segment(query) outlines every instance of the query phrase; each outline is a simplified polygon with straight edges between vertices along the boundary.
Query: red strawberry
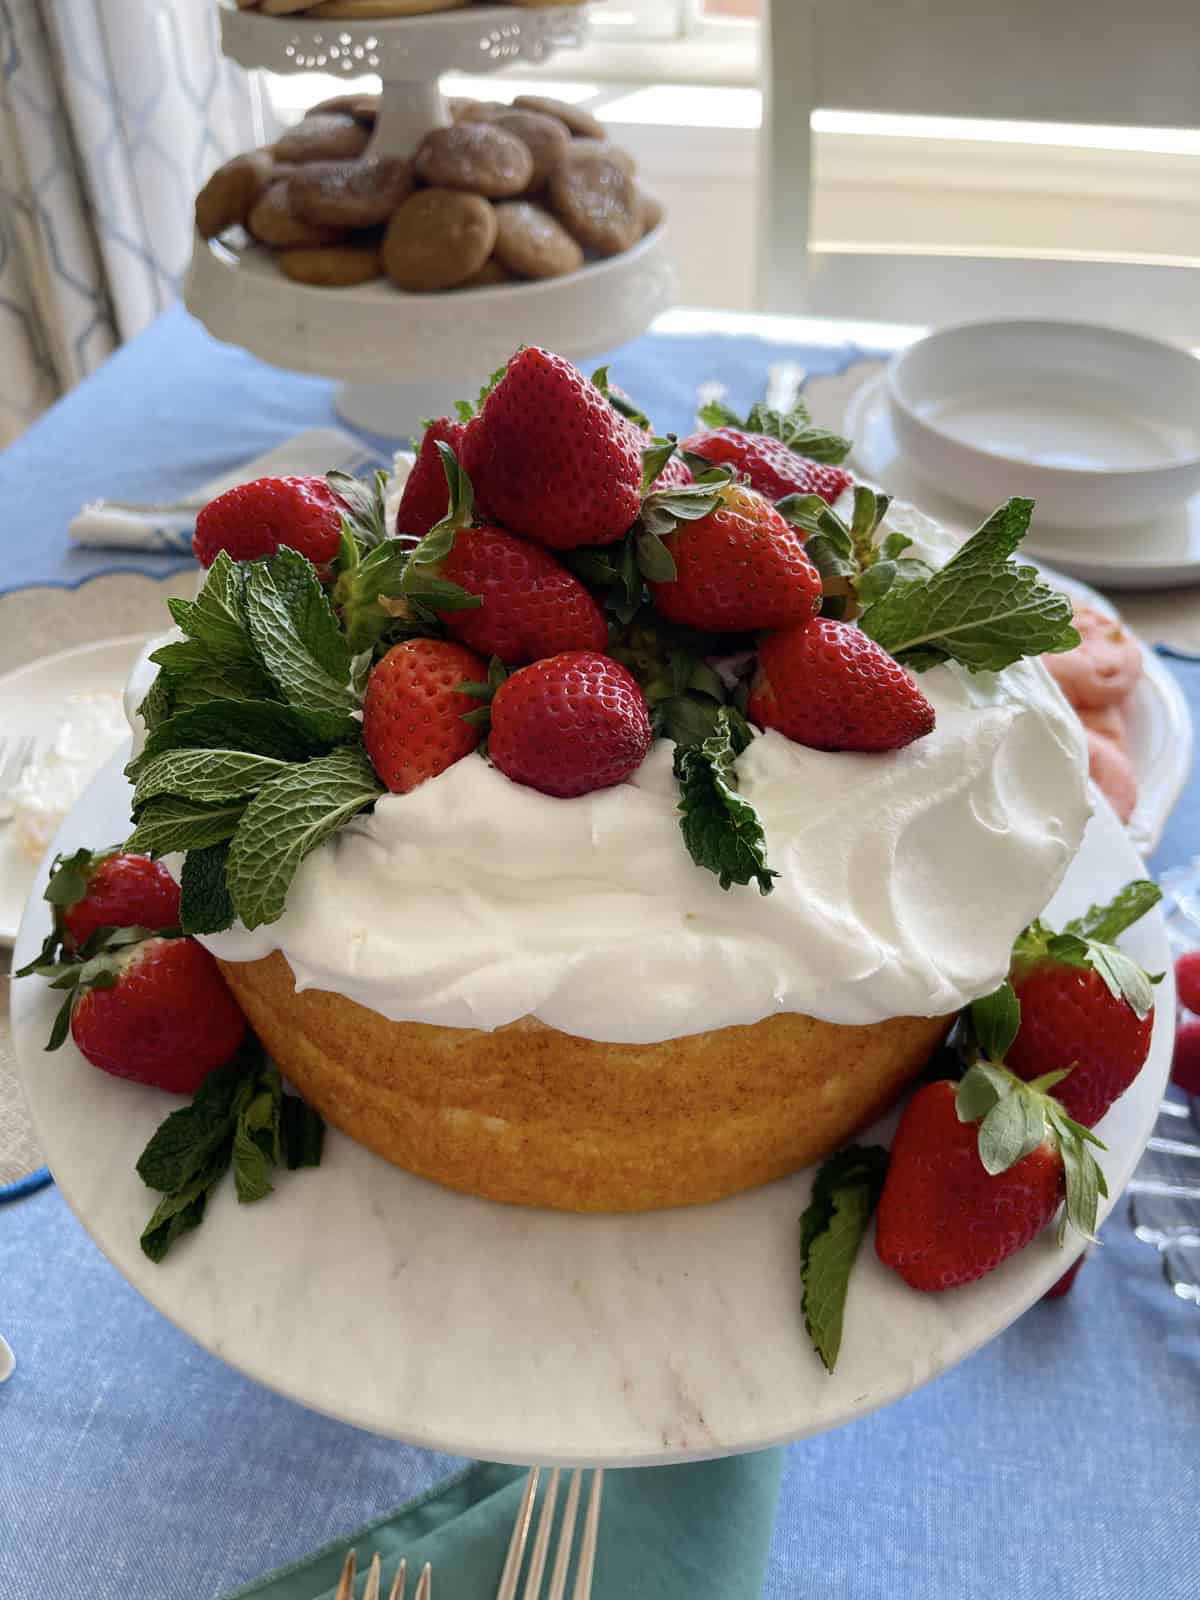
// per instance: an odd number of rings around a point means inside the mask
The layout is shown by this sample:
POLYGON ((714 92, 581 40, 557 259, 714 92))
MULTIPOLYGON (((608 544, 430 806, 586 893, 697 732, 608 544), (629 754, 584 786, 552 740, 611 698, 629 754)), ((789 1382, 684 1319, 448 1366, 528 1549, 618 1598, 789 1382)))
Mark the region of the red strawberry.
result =
POLYGON ((192 1094, 207 1075, 232 1057, 247 1030, 245 1020, 212 955, 191 938, 152 938, 116 951, 107 960, 112 985, 81 988, 71 1014, 71 1031, 78 1048, 91 1063, 112 1074, 178 1094, 192 1094))
POLYGON ((759 494, 735 483, 721 487, 718 507, 698 520, 681 523, 661 540, 675 562, 676 579, 650 583, 654 606, 668 620, 707 631, 747 631, 760 628, 777 628, 811 618, 822 601, 821 576, 805 552, 802 536, 759 494))
POLYGON ((395 533, 422 537, 447 514, 449 496, 446 475, 437 446, 439 441, 449 445, 461 461, 467 425, 444 417, 431 422, 425 431, 418 454, 406 480, 397 512, 395 533))
POLYGON ((893 1141, 889 1166, 877 1213, 876 1248, 880 1261, 898 1271, 913 1288, 928 1291, 948 1289, 979 1278, 1036 1237, 1056 1213, 1064 1192, 1064 1162, 1051 1136, 1005 1171, 992 1176, 980 1161, 978 1125, 958 1120, 955 1083, 939 1081, 920 1088, 906 1106, 893 1141))
POLYGON ((1189 951, 1178 957, 1175 963, 1175 976, 1178 995, 1181 1002, 1186 1008, 1194 1013, 1200 1014, 1200 949, 1189 951))
POLYGON ((640 766, 653 741, 646 701, 633 676, 615 660, 591 651, 571 651, 532 664, 509 676, 494 694, 488 750, 494 765, 512 780, 558 797, 572 797, 622 782, 640 766))
POLYGON ((123 928, 138 926, 154 931, 177 926, 179 921, 180 889, 163 864, 144 856, 120 851, 95 855, 82 850, 58 865, 52 875, 47 895, 55 906, 57 927, 67 952, 78 950, 100 927, 123 928))
POLYGON ((773 502, 791 494, 816 494, 832 505, 853 482, 851 474, 839 467, 815 462, 790 449, 779 440, 764 434, 745 432, 729 426, 695 433, 681 442, 681 448, 698 454, 710 461, 729 465, 747 476, 752 487, 773 502))
POLYGON ((637 516, 641 500, 642 463, 627 426, 596 387, 564 359, 533 346, 514 355, 464 441, 462 463, 491 514, 508 528, 556 550, 611 543, 623 537, 637 516))
POLYGON ((1111 918, 1126 894, 1107 907, 1093 908, 1087 916, 1105 939, 1070 926, 1062 936, 1037 921, 1015 943, 1009 979, 1020 1003, 1020 1023, 1005 1064, 1026 1081, 1070 1066, 1071 1072, 1053 1091, 1071 1117, 1087 1128, 1093 1126, 1136 1078, 1148 1055, 1153 1027, 1153 991, 1150 979, 1135 962, 1108 941, 1135 917, 1111 918))
POLYGON ((1190 1020, 1181 1023, 1176 1033, 1171 1075, 1171 1081, 1189 1095, 1200 1095, 1200 1020, 1190 1020))
POLYGON ((459 644, 425 638, 415 638, 394 646, 371 671, 364 701, 363 740, 381 781, 394 793, 406 793, 448 768, 475 748, 482 734, 462 717, 478 704, 457 688, 463 681, 486 681, 488 668, 483 660, 459 644))
POLYGON ((1042 1297, 1047 1300, 1061 1298, 1068 1293, 1085 1262, 1088 1253, 1086 1248, 1071 1266, 1052 1286, 1042 1297))
POLYGON ((749 697, 749 716, 762 726, 776 729, 794 741, 816 749, 839 751, 882 751, 898 749, 933 731, 935 712, 907 671, 856 626, 831 619, 817 618, 769 635, 760 646, 758 666, 749 697))
POLYGON ((441 612, 441 620, 453 636, 483 657, 498 656, 506 665, 521 665, 568 650, 605 650, 609 631, 602 611, 585 587, 547 549, 488 525, 458 530, 452 549, 439 568, 442 577, 483 598, 481 609, 441 612))
POLYGON ((237 486, 211 500, 197 516, 192 549, 201 566, 209 567, 222 550, 235 560, 248 560, 274 554, 282 545, 292 548, 319 567, 331 562, 338 553, 342 515, 346 508, 321 477, 265 477, 237 486))

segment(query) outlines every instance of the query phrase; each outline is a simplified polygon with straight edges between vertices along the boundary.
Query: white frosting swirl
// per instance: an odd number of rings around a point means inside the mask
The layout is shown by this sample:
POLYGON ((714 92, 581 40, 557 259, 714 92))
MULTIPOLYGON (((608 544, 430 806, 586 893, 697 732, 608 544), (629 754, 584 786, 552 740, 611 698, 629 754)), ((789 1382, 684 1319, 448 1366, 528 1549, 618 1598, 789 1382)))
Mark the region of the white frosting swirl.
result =
POLYGON ((1088 811, 1080 728, 1041 665, 1027 662, 1001 675, 970 679, 956 667, 936 668, 921 679, 938 717, 934 734, 887 755, 812 752, 771 731, 754 740, 737 765, 741 790, 759 811, 778 880, 767 898, 748 886, 722 891, 714 875, 693 865, 679 832, 670 745, 660 740, 630 782, 568 801, 516 785, 476 756, 465 759, 408 795, 386 797, 308 858, 296 876, 281 921, 250 933, 239 927, 204 941, 221 957, 243 962, 282 949, 301 986, 335 990, 392 1019, 491 1029, 529 1013, 570 1033, 603 1040, 654 1041, 793 1010, 841 1023, 872 1023, 897 1014, 947 1014, 997 985, 1006 971, 1012 938, 1049 900, 1079 844, 1088 811))

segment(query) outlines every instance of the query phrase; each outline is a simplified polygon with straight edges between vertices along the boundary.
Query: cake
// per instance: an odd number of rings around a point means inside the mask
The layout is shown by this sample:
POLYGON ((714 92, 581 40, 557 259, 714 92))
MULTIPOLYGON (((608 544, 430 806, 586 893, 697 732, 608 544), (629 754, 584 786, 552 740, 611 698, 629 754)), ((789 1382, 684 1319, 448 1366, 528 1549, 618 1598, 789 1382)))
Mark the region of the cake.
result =
MULTIPOLYGON (((767 727, 736 760, 736 787, 760 817, 776 879, 768 896, 745 884, 727 888, 691 860, 680 835, 670 741, 659 738, 628 780, 565 800, 513 781, 488 761, 462 758, 408 792, 383 795, 302 860, 277 919, 202 935, 252 1025, 286 1076, 329 1123, 399 1166, 454 1189, 502 1202, 579 1211, 634 1211, 714 1201, 821 1160, 889 1106, 929 1060, 962 1008, 1004 980, 1014 936, 1046 906, 1077 849, 1088 813, 1085 751, 1078 723, 1040 662, 1021 659, 998 673, 972 673, 953 661, 923 671, 919 685, 936 718, 932 733, 884 754, 813 749, 767 727)), ((906 558, 941 567, 957 547, 943 530, 911 510, 889 508, 886 529, 910 541, 906 558)), ((135 704, 148 686, 145 666, 130 689, 135 704)))

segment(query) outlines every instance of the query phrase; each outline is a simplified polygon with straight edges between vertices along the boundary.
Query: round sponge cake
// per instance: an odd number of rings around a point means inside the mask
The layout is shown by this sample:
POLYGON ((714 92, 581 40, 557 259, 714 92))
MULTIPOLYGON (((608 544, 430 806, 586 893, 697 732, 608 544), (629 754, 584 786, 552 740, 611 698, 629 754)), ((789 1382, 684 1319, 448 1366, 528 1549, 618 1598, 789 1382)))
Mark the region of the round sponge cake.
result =
POLYGON ((793 1013, 647 1044, 610 1043, 567 1034, 528 1016, 492 1032, 388 1019, 343 996, 314 988, 297 993, 286 957, 276 952, 258 961, 219 963, 247 1016, 285 1075, 330 1123, 395 1164, 448 1187, 496 1201, 579 1212, 628 1212, 710 1202, 791 1173, 828 1155, 890 1104, 922 1067, 954 1018, 898 1017, 866 1026, 844 1026, 793 1013))

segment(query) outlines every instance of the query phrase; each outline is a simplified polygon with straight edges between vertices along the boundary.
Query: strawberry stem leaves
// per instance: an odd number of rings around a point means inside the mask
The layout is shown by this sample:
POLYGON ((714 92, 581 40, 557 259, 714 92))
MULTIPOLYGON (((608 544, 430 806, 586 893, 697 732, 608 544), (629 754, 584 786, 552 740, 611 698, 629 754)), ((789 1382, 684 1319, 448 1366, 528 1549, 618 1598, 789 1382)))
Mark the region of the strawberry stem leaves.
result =
POLYGON ((993 993, 975 1001, 971 1008, 971 1019, 977 1039, 985 1055, 995 1061, 1002 1061, 1016 1037, 1020 1021, 1020 1006, 1011 983, 1005 982, 993 993))
POLYGON ((759 402, 752 406, 745 420, 720 401, 711 401, 701 406, 697 413, 698 420, 709 428, 731 427, 743 432, 763 434, 776 439, 797 453, 816 462, 834 465, 840 464, 851 451, 852 441, 812 423, 810 412, 802 399, 797 398, 790 411, 781 412, 759 402))
POLYGON ((888 1152, 880 1146, 849 1146, 824 1162, 815 1176, 811 1199, 800 1222, 801 1277, 803 1286, 802 1307, 806 1328, 827 1371, 833 1373, 842 1341, 845 1304, 851 1271, 860 1245, 882 1192, 888 1165, 888 1152))
POLYGON ((1110 944, 1124 931, 1131 926, 1162 900, 1162 890, 1152 880, 1131 880, 1109 903, 1092 905, 1083 915, 1066 923, 1062 930, 1064 934, 1074 934, 1080 938, 1110 944))

